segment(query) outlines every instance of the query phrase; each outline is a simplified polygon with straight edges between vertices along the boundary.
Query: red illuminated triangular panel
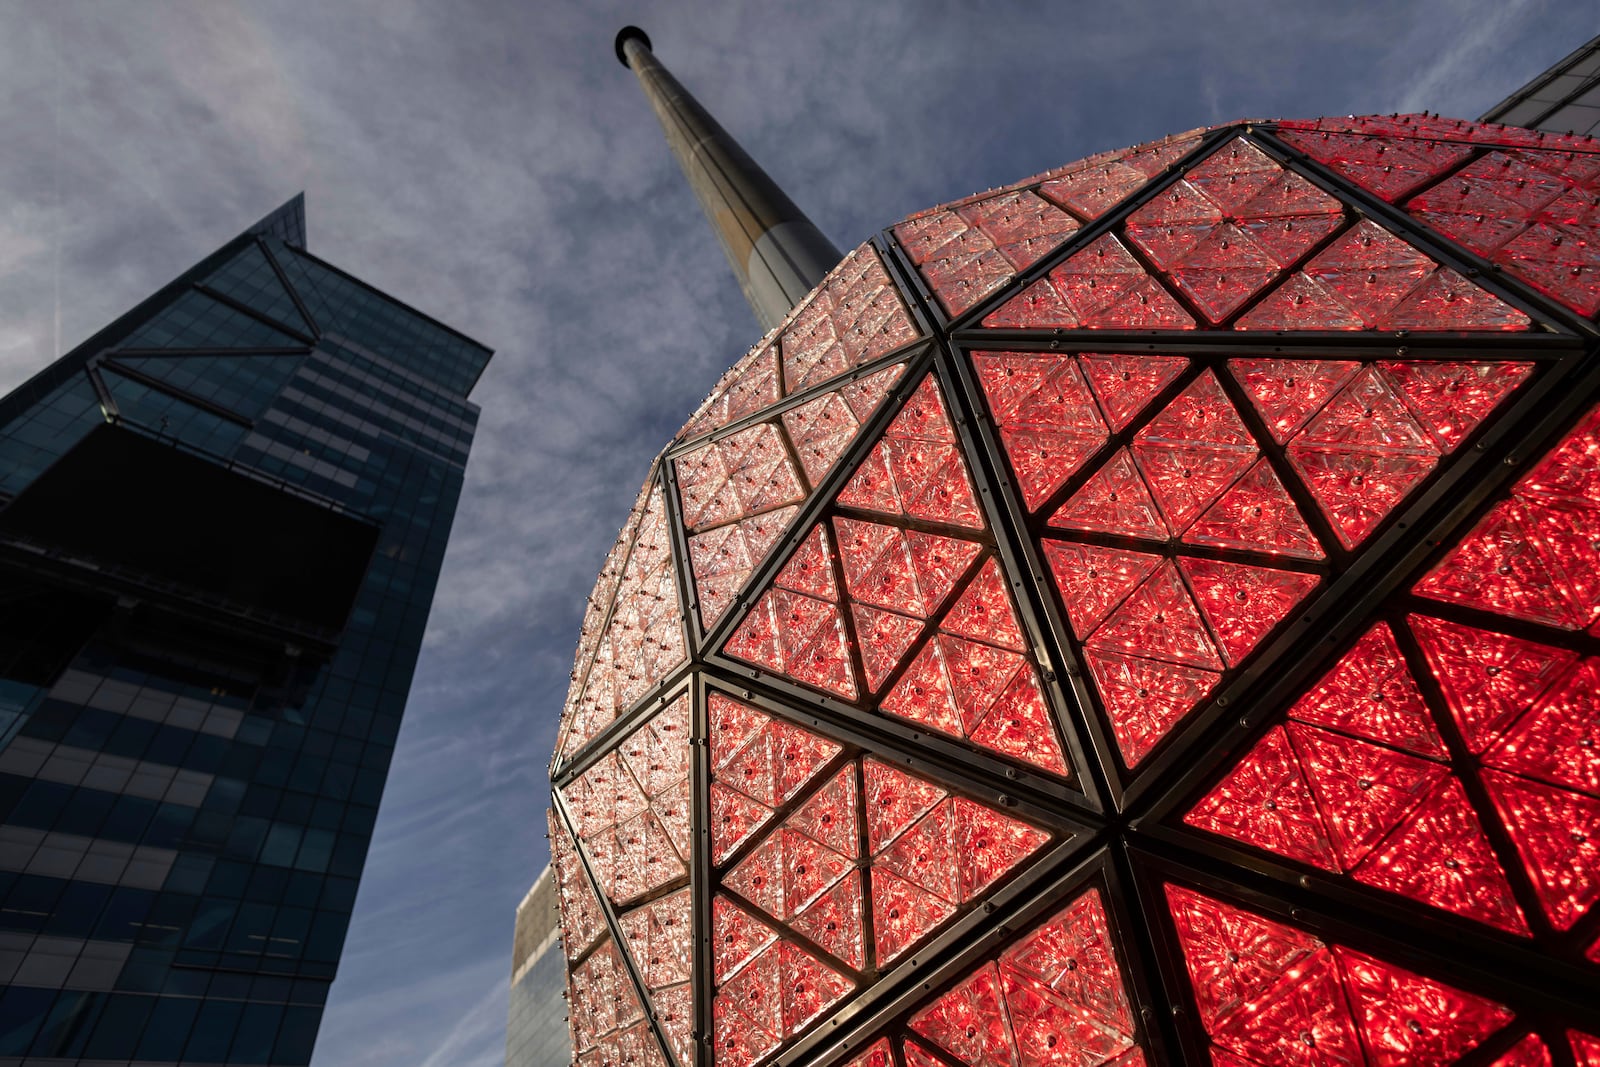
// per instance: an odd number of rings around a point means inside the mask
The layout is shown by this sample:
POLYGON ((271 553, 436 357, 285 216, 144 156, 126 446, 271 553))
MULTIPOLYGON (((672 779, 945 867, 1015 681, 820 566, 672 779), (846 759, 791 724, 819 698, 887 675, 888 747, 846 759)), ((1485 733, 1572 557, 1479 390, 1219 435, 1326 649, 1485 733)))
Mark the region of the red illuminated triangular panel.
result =
POLYGON ((1600 661, 1587 659, 1542 697, 1481 756, 1485 764, 1569 789, 1600 795, 1600 687, 1600 661))
POLYGON ((1313 560, 1325 559, 1325 554, 1269 461, 1260 459, 1193 523, 1182 539, 1190 544, 1258 551, 1294 558, 1313 560))
POLYGON ((1079 364, 1102 407, 1107 422, 1113 431, 1123 430, 1149 401, 1180 376, 1188 365, 1188 360, 1181 356, 1163 355, 1103 354, 1085 353, 1078 357, 1079 364))
POLYGON ((1128 216, 1127 234, 1213 324, 1225 320, 1342 222, 1342 204, 1300 177, 1288 171, 1243 138, 1236 138, 1190 170, 1185 176, 1128 216))
POLYGON ((1552 1061, 1548 1047, 1534 1034, 1529 1034, 1519 1041, 1507 1052, 1492 1063, 1489 1067, 1552 1067, 1552 1061))
POLYGON ((1237 320, 1236 330, 1331 330, 1494 331, 1530 329, 1530 318, 1372 221, 1365 218, 1324 249, 1237 320))
POLYGON ((713 1000, 714 1033, 713 1040, 717 1063, 747 1066, 765 1058, 785 1041, 811 1029, 824 1013, 853 991, 856 983, 791 941, 777 939, 758 952, 717 991, 713 1000))
POLYGON ((771 670, 808 685, 852 700, 857 694, 840 607, 840 594, 832 569, 832 552, 825 528, 817 525, 775 579, 773 588, 762 597, 723 647, 728 655, 771 670))
POLYGON ((1416 218, 1489 259, 1581 315, 1591 317, 1600 311, 1600 274, 1587 254, 1600 236, 1600 213, 1595 202, 1593 164, 1571 152, 1524 149, 1492 151, 1405 203, 1408 211, 1416 218))
POLYGON ((982 530, 985 525, 956 435, 951 425, 944 399, 933 375, 927 376, 837 499, 841 505, 886 514, 982 530))
POLYGON ((1107 652, 1129 655, 1147 655, 1205 670, 1220 671, 1224 666, 1221 655, 1188 588, 1172 562, 1164 562, 1084 641, 1087 647, 1107 652))
POLYGON ((1192 150, 1199 142, 1197 131, 1131 149, 1102 153, 1049 173, 1039 191, 1042 195, 1088 219, 1099 217, 1192 150))
POLYGON ((806 492, 776 424, 760 423, 718 440, 711 441, 675 461, 684 524, 692 531, 722 525, 761 511, 802 500, 806 492))
MULTIPOLYGON (((1287 458, 1347 550, 1364 542, 1437 466, 1441 457, 1455 450, 1529 378, 1531 364, 1511 361, 1452 362, 1386 361, 1364 367, 1351 361, 1232 359, 1228 365, 1230 374, 1242 387, 1277 442, 1287 445, 1287 458)), ((1279 536, 1295 553, 1310 559, 1303 536, 1290 526, 1279 536)), ((1250 506, 1263 508, 1263 515, 1299 516, 1266 499, 1250 506)), ((1202 524, 1205 537, 1216 537, 1207 524, 1202 524)))
POLYGON ((1132 446, 1109 455, 1049 519, 1049 525, 1066 533, 1111 534, 1156 542, 1149 553, 1048 539, 1040 542, 1074 635, 1085 644, 1084 656, 1125 766, 1135 767, 1192 710, 1216 688, 1225 672, 1238 666, 1319 586, 1318 576, 1248 563, 1195 558, 1171 541, 1176 531, 1184 544, 1246 551, 1270 565, 1273 556, 1318 560, 1326 555, 1214 372, 1207 369, 1134 434, 1132 446))
POLYGON ((1460 783, 1451 777, 1353 872, 1357 880, 1500 928, 1514 934, 1529 936, 1528 926, 1506 880, 1506 876, 1460 783))
POLYGON ((1407 619, 1428 660, 1430 669, 1440 686, 1458 729, 1473 752, 1481 754, 1578 659, 1575 653, 1447 621, 1414 615, 1407 619))
POLYGON ((1276 726, 1184 817, 1187 824, 1326 870, 1338 870, 1333 842, 1285 730, 1276 726))
POLYGON ((1137 465, 1171 529, 1182 532, 1207 509, 1251 466, 1259 450, 1211 371, 1206 371, 1135 435, 1132 450, 1137 465))
POLYGON ((1554 787, 1509 774, 1486 771, 1481 775, 1500 815, 1517 846, 1519 855, 1553 926, 1566 931, 1600 900, 1600 798, 1554 787))
POLYGON ((1138 765, 1159 742, 1202 700, 1215 688, 1219 676, 1213 672, 1143 658, 1089 650, 1084 654, 1102 700, 1122 759, 1130 768, 1138 765))
POLYGON ((1027 509, 1035 510, 1107 441, 1108 431, 1076 360, 1065 358, 1014 353, 977 353, 972 358, 1027 509))
POLYGON ((990 557, 940 623, 943 632, 1019 652, 1025 648, 1025 641, 1010 603, 1010 596, 1005 587, 1003 575, 997 559, 990 557))
POLYGON ((1245 359, 1229 359, 1228 369, 1249 396, 1277 442, 1281 444, 1296 434, 1327 401, 1348 383, 1360 369, 1361 364, 1348 361, 1322 360, 1245 359))
POLYGON ((1050 840, 1045 832, 966 798, 948 796, 925 781, 874 759, 863 761, 868 844, 871 855, 871 882, 876 939, 875 956, 880 966, 897 959, 966 904, 978 898, 1050 840))
MULTIPOLYGON (((917 518, 958 526, 986 529, 949 416, 933 376, 922 383, 838 499, 839 506, 884 515, 882 520, 840 515, 833 520, 844 587, 868 692, 878 692, 878 710, 969 741, 985 749, 1065 777, 1071 775, 1060 736, 998 559, 978 560, 985 546, 956 532, 947 536, 902 527, 899 522, 917 518)), ((780 662, 776 641, 778 620, 754 615, 728 644, 727 652, 748 661, 780 662)), ((1061 406, 1026 380, 999 394, 1010 412, 1059 411, 1061 406)), ((1093 401, 1080 377, 1073 380, 1080 400, 1093 410, 1093 401)), ((1022 377, 1048 375, 1050 368, 1022 364, 1022 377)), ((831 602, 838 599, 831 585, 810 592, 831 602)), ((997 380, 1010 378, 1004 364, 995 364, 997 380)))
POLYGON ((987 962, 959 981, 955 987, 915 1013, 908 1024, 914 1033, 959 1061, 970 1065, 1011 1064, 1021 1067, 1043 1067, 1047 1064, 1130 1064, 1143 1062, 1129 1005, 1129 994, 1111 942, 1110 924, 1098 890, 1091 888, 1054 916, 1005 950, 996 962, 987 962))
POLYGON ((984 318, 984 327, 1118 329, 1194 329, 1194 320, 1113 235, 1107 234, 1065 260, 1042 279, 984 318))
POLYGON ((1323 819, 1340 866, 1349 870, 1363 859, 1420 804, 1447 773, 1444 766, 1378 745, 1364 743, 1332 731, 1316 729, 1292 721, 1286 729, 1323 819))
POLYGON ((1080 639, 1093 632, 1122 601, 1149 576, 1161 562, 1161 556, 1076 543, 1048 540, 1043 542, 1045 556, 1062 596, 1073 630, 1080 639))
POLYGON ((674 460, 684 521, 690 529, 688 545, 701 621, 706 628, 714 626, 743 591, 751 573, 783 535, 801 503, 832 468, 903 371, 905 364, 897 364, 856 381, 851 382, 771 419, 694 449, 674 460), (789 456, 797 456, 802 477, 789 456))
POLYGON ((1317 576, 1220 561, 1186 558, 1181 560, 1182 571, 1229 666, 1236 666, 1250 654, 1263 637, 1277 626, 1320 582, 1317 576))
POLYGON ((1341 945, 1330 945, 1298 929, 1180 886, 1168 884, 1165 892, 1200 1013, 1200 1023, 1219 1063, 1279 1064, 1350 1063, 1395 1067, 1416 1063, 1451 1064, 1511 1022, 1515 1016, 1505 1006, 1341 945))
MULTIPOLYGON (((922 647, 899 681, 881 698, 880 710, 954 736, 964 737, 992 751, 1066 777, 1070 772, 1033 664, 1023 653, 961 637, 940 629, 922 647)), ((1004 631, 1016 631, 1016 622, 1008 599, 992 610, 1002 613, 1004 631)))
POLYGON ((775 809, 795 796, 841 750, 838 744, 771 716, 750 705, 713 690, 708 697, 712 786, 711 836, 713 861, 719 864, 769 821, 775 809))
POLYGON ((1281 128, 1278 135, 1289 144, 1331 167, 1355 183, 1385 200, 1396 201, 1412 190, 1454 167, 1471 155, 1468 146, 1432 141, 1404 141, 1394 138, 1323 131, 1317 132, 1281 128))
POLYGON ((1567 630, 1587 629, 1600 615, 1600 557, 1593 546, 1600 540, 1600 479, 1596 478, 1594 457, 1600 449, 1600 417, 1592 411, 1555 449, 1516 484, 1509 499, 1493 507, 1455 548, 1418 583, 1415 591, 1420 595, 1567 630))
POLYGON ((885 1038, 880 1038, 859 1055, 849 1061, 844 1067, 894 1067, 894 1061, 889 1040, 885 1038))
POLYGON ((1505 362, 1473 362, 1380 361, 1377 366, 1392 383, 1407 406, 1444 451, 1453 450, 1509 395, 1527 379, 1533 368, 1531 363, 1505 362))
POLYGON ((1387 624, 1379 623, 1367 631, 1330 671, 1289 709, 1292 718, 1400 748, 1420 756, 1444 759, 1447 751, 1387 624))
POLYGON ((1379 624, 1368 632, 1315 687, 1291 709, 1288 727, 1275 727, 1184 817, 1187 824, 1326 870, 1348 873, 1355 880, 1525 936, 1527 926, 1473 806, 1445 763, 1442 741, 1386 626, 1379 624))
POLYGON ((1249 449, 1254 447, 1254 441, 1212 372, 1208 370, 1202 373, 1136 435, 1135 440, 1152 445, 1201 446, 1224 449, 1249 449))
POLYGON ((1168 527, 1144 478, 1127 449, 1119 449, 1049 518, 1049 525, 1060 529, 1109 533, 1155 540, 1166 540, 1170 535, 1168 527))

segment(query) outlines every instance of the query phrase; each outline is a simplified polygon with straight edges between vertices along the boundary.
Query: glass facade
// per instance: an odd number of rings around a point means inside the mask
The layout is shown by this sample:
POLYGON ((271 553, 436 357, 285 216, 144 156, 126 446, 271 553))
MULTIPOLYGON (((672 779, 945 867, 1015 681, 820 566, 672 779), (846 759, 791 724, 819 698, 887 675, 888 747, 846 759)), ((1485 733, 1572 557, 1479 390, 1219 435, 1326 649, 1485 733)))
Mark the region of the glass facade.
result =
POLYGON ((341 949, 461 484, 478 410, 465 397, 490 352, 311 256, 305 249, 303 207, 297 198, 0 401, 0 574, 7 604, 0 676, 0 1064, 83 1062, 306 1065, 341 949))
POLYGON ((1487 112, 1479 121, 1500 123, 1557 133, 1590 136, 1600 133, 1600 37, 1596 37, 1533 79, 1487 112))
POLYGON ((557 886, 552 867, 544 869, 517 910, 506 1042, 506 1067, 563 1067, 571 1062, 571 1047, 567 1031, 566 970, 560 947, 561 924, 557 901, 557 886))
POLYGON ((991 1065, 1600 1064, 1600 712, 1594 697, 1600 628, 1599 142, 1502 126, 1406 115, 1229 124, 1099 156, 903 220, 859 248, 727 375, 662 454, 602 571, 584 624, 552 773, 552 849, 565 931, 572 1051, 580 1065, 942 1067, 991 1065))

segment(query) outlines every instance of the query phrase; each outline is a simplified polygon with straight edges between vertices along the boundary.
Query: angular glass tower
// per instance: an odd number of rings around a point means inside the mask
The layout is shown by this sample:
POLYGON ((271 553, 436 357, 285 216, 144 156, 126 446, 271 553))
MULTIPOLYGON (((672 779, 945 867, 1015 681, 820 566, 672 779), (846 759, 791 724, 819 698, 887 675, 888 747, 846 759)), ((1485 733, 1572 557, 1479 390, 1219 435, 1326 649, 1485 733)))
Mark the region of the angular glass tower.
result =
POLYGON ((0 401, 0 920, 0 1061, 306 1065, 341 949, 460 489, 478 410, 466 397, 491 354, 486 348, 308 254, 299 196, 0 401))
POLYGON ((1514 92, 1482 116, 1479 121, 1521 126, 1553 133, 1564 133, 1590 137, 1600 132, 1600 36, 1597 36, 1514 92))
POLYGON ((903 220, 860 245, 735 365, 661 453, 599 578, 583 627, 552 770, 551 849, 562 901, 574 1049, 580 1067, 1087 1067, 1461 1064, 1465 1067, 1600 1067, 1600 142, 1421 114, 1229 123, 1091 157, 903 220))

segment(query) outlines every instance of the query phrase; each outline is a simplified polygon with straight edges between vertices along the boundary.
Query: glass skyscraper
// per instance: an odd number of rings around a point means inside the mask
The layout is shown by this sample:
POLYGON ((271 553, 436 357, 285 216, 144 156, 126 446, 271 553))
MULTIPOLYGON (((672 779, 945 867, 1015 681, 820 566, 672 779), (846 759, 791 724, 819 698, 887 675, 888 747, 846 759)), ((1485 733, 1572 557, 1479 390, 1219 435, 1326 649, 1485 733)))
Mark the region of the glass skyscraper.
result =
POLYGON ((516 917, 506 1045, 505 1067, 561 1067, 571 1062, 571 1047, 566 1028, 566 963, 559 949, 561 931, 558 892, 552 868, 547 866, 535 881, 516 911, 516 917))
POLYGON ((0 1027, 0 1065, 79 1062, 306 1065, 335 973, 460 490, 478 410, 467 398, 491 351, 307 253, 302 198, 295 198, 0 401, 0 1027))
POLYGON ((1515 125, 1557 134, 1564 133, 1590 137, 1600 132, 1600 36, 1597 36, 1551 67, 1542 72, 1487 112, 1479 121, 1515 125))

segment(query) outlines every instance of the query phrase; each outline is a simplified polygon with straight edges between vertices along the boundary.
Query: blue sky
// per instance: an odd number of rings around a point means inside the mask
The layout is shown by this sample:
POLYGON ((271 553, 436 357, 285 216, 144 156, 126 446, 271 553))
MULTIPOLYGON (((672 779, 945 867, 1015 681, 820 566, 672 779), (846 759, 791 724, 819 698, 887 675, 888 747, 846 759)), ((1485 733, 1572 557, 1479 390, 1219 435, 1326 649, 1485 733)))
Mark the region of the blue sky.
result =
POLYGON ((314 1067, 488 1067, 502 1060, 513 909, 545 859, 546 768, 585 595, 654 453, 758 331, 633 79, 611 56, 614 31, 631 21, 649 30, 659 55, 842 248, 907 213, 1100 151, 1231 118, 1428 109, 1471 118, 1600 28, 1600 0, 1157 3, 666 3, 355 0, 326 4, 268 0, 0 0, 0 392, 9 389, 296 192, 306 190, 311 250, 499 350, 475 395, 484 416, 342 965, 319 1037, 314 1067))

